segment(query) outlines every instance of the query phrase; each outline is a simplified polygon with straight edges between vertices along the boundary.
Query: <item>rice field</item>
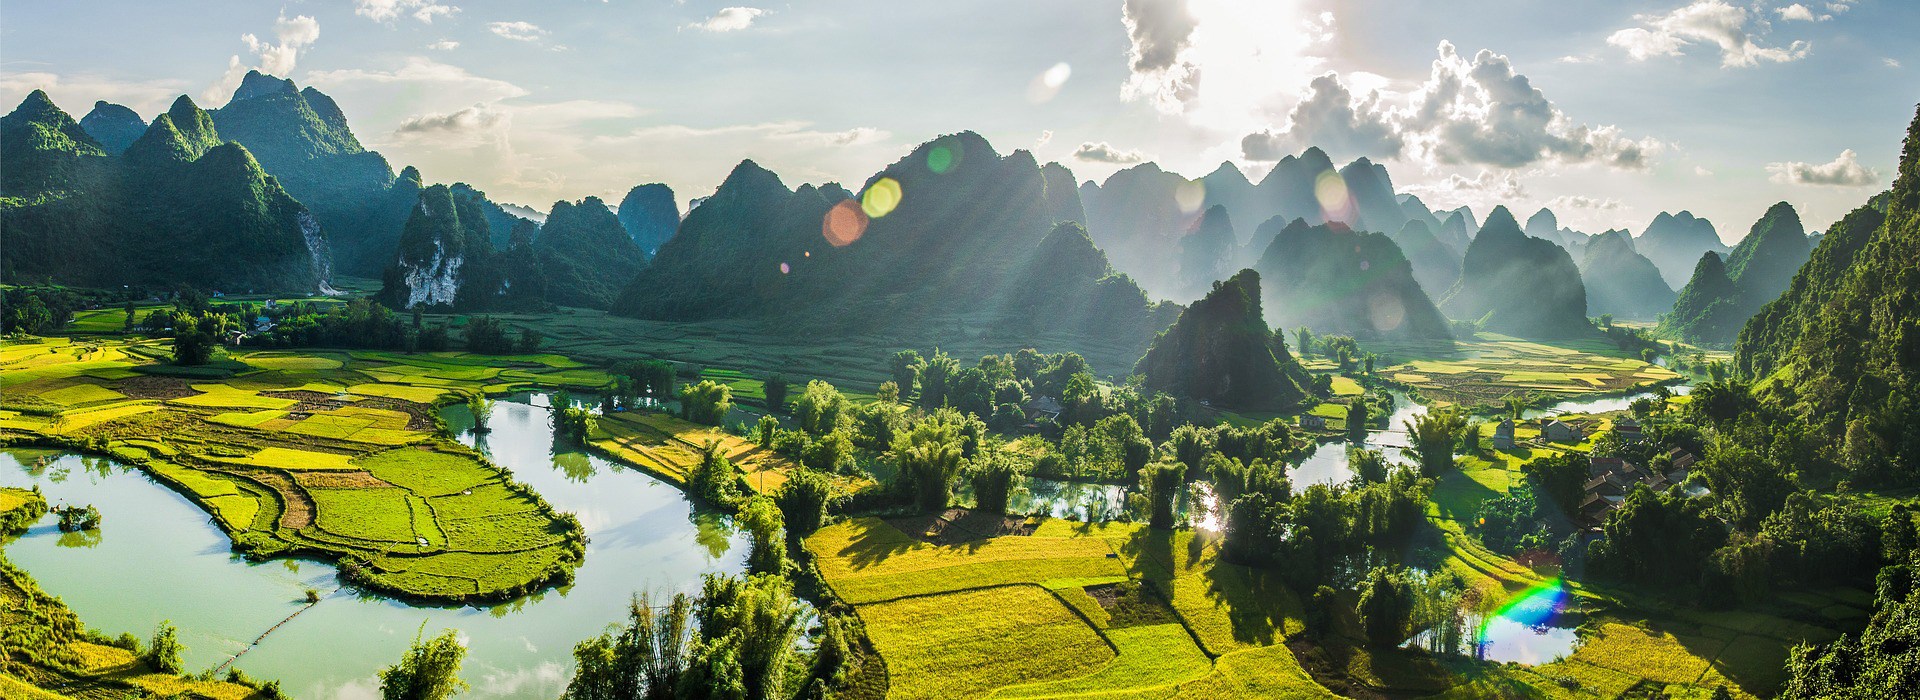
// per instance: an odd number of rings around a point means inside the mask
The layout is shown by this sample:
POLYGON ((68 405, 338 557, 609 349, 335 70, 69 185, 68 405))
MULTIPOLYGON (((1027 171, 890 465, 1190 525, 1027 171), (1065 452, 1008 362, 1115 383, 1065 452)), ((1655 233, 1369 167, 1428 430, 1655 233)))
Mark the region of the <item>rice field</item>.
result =
POLYGON ((1679 374, 1625 355, 1608 341, 1528 341, 1484 332, 1471 339, 1448 345, 1412 341, 1373 343, 1366 348, 1386 359, 1377 369, 1378 375, 1416 391, 1430 404, 1478 407, 1497 406, 1510 396, 1539 398, 1617 392, 1680 379, 1679 374))

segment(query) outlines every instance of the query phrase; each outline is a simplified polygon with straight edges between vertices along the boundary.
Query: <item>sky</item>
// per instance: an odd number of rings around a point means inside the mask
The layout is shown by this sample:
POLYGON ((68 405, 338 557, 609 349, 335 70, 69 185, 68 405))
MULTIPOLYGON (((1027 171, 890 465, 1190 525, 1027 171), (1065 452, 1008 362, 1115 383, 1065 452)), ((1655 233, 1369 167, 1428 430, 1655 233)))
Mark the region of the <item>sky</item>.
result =
POLYGON ((1433 208, 1510 206, 1522 218, 1544 205, 1577 230, 1631 229, 1638 234, 1658 212, 1686 209, 1714 220, 1724 240, 1737 241, 1773 201, 1790 201, 1817 231, 1889 184, 1901 139, 1920 98, 1920 4, 1902 0, 1765 1, 1702 0, 853 0, 775 3, 758 0, 547 0, 540 3, 469 0, 211 0, 182 5, 126 0, 13 0, 0 6, 0 99, 12 104, 39 87, 77 119, 103 98, 152 117, 183 93, 209 109, 224 103, 246 70, 257 69, 315 87, 337 99, 361 141, 399 167, 415 165, 429 182, 468 182, 498 200, 547 209, 555 200, 597 196, 614 203, 635 184, 666 182, 682 201, 708 195, 739 161, 750 157, 788 182, 861 182, 920 143, 950 132, 976 130, 1003 152, 1023 148, 1096 181, 1145 160, 1195 178, 1231 161, 1257 181, 1277 158, 1318 145, 1340 163, 1362 156, 1387 164, 1397 190, 1418 195, 1433 208))

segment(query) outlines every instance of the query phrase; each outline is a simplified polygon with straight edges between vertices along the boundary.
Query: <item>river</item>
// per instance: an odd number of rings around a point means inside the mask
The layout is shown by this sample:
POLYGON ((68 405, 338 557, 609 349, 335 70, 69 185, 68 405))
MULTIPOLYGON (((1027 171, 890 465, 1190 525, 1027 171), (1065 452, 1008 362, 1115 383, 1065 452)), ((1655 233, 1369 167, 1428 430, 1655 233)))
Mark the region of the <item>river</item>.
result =
POLYGON ((93 504, 103 512, 103 527, 95 538, 60 533, 48 517, 5 548, 5 555, 74 609, 86 625, 115 635, 125 631, 145 639, 163 618, 179 627, 189 670, 216 667, 302 605, 306 588, 319 589, 326 597, 243 655, 236 665, 257 678, 281 680, 284 689, 303 700, 377 698, 377 670, 396 661, 423 626, 428 637, 446 628, 458 629, 470 652, 461 674, 474 687, 467 697, 554 698, 572 674, 571 647, 624 617, 630 596, 637 591, 697 593, 704 573, 738 573, 744 569, 745 540, 724 516, 696 509, 675 486, 584 452, 555 448, 545 409, 522 400, 497 402, 489 421, 492 432, 476 440, 464 406, 444 412, 468 444, 480 447, 560 510, 578 515, 591 540, 574 584, 492 608, 420 607, 340 588, 331 564, 284 559, 253 565, 231 554, 229 540, 199 507, 138 471, 103 459, 28 450, 0 451, 0 485, 41 487, 52 504, 93 504))

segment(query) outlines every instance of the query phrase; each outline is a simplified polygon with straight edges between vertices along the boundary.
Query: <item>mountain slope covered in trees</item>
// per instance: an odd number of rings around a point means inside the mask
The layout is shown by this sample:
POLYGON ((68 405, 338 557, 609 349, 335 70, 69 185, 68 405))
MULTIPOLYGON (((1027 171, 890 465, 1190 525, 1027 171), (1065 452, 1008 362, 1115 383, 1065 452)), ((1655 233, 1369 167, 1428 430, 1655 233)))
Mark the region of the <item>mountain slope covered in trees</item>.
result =
POLYGON ((1527 236, 1506 207, 1496 207, 1466 250, 1461 277, 1440 304, 1450 317, 1470 321, 1483 321, 1490 330, 1523 337, 1572 337, 1592 332, 1587 316, 1587 295, 1577 267, 1566 250, 1549 241, 1527 236))
POLYGON ((1263 307, 1275 328, 1305 326, 1323 334, 1339 334, 1362 338, 1450 338, 1447 319, 1443 317, 1415 278, 1415 270, 1396 244, 1382 233, 1356 232, 1337 222, 1312 226, 1299 219, 1285 225, 1276 217, 1263 224, 1261 229, 1281 229, 1270 236, 1272 242, 1255 266, 1264 290, 1263 307))
POLYGON ((1741 332, 1736 347, 1736 367, 1743 376, 1763 380, 1764 394, 1786 406, 1841 445, 1844 460, 1863 478, 1890 478, 1905 484, 1920 480, 1920 430, 1920 352, 1920 269, 1914 262, 1920 259, 1920 117, 1918 113, 1907 132, 1896 178, 1888 194, 1856 210, 1829 229, 1810 261, 1797 272, 1787 292, 1767 305, 1741 332))
POLYGON ((1773 205, 1723 261, 1714 253, 1712 262, 1703 256, 1694 276, 1681 292, 1670 313, 1663 319, 1658 331, 1664 335, 1697 344, 1717 346, 1731 345, 1745 322, 1789 287, 1797 270, 1810 256, 1809 241, 1796 211, 1784 201, 1773 205))
POLYGON ((1283 407, 1295 404, 1306 395, 1301 388, 1302 371, 1285 346, 1284 336, 1273 333, 1262 315, 1260 274, 1252 270, 1243 270, 1224 281, 1217 282, 1206 296, 1192 303, 1166 331, 1158 336, 1134 370, 1144 377, 1147 388, 1231 407, 1283 407))
POLYGON ((0 233, 8 249, 0 273, 7 282, 43 281, 93 286, 188 284, 215 290, 312 292, 323 288, 330 274, 328 242, 316 218, 269 175, 243 145, 224 142, 208 114, 183 95, 118 156, 112 155, 38 89, 0 122, 0 233))

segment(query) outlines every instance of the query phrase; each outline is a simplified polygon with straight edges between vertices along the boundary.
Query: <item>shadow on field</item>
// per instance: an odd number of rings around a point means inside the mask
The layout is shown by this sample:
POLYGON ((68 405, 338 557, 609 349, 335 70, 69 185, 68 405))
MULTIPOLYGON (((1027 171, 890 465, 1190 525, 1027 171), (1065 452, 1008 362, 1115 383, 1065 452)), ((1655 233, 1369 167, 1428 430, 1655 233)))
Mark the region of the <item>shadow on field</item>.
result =
POLYGON ((852 569, 859 570, 882 562, 895 554, 912 550, 917 542, 890 525, 875 521, 856 521, 854 525, 857 529, 847 546, 838 552, 839 556, 847 560, 852 569))
MULTIPOLYGON (((1298 602, 1293 593, 1273 574, 1219 561, 1218 534, 1148 529, 1140 529, 1121 546, 1123 553, 1133 558, 1133 569, 1130 573, 1160 590, 1170 602, 1202 596, 1229 626, 1232 639, 1245 644, 1272 645, 1285 637, 1286 619, 1299 617, 1298 602)), ((1210 626, 1206 620, 1194 618, 1203 612, 1176 603, 1189 627, 1210 626)), ((1210 648, 1206 651, 1215 656, 1228 650, 1210 648)))

